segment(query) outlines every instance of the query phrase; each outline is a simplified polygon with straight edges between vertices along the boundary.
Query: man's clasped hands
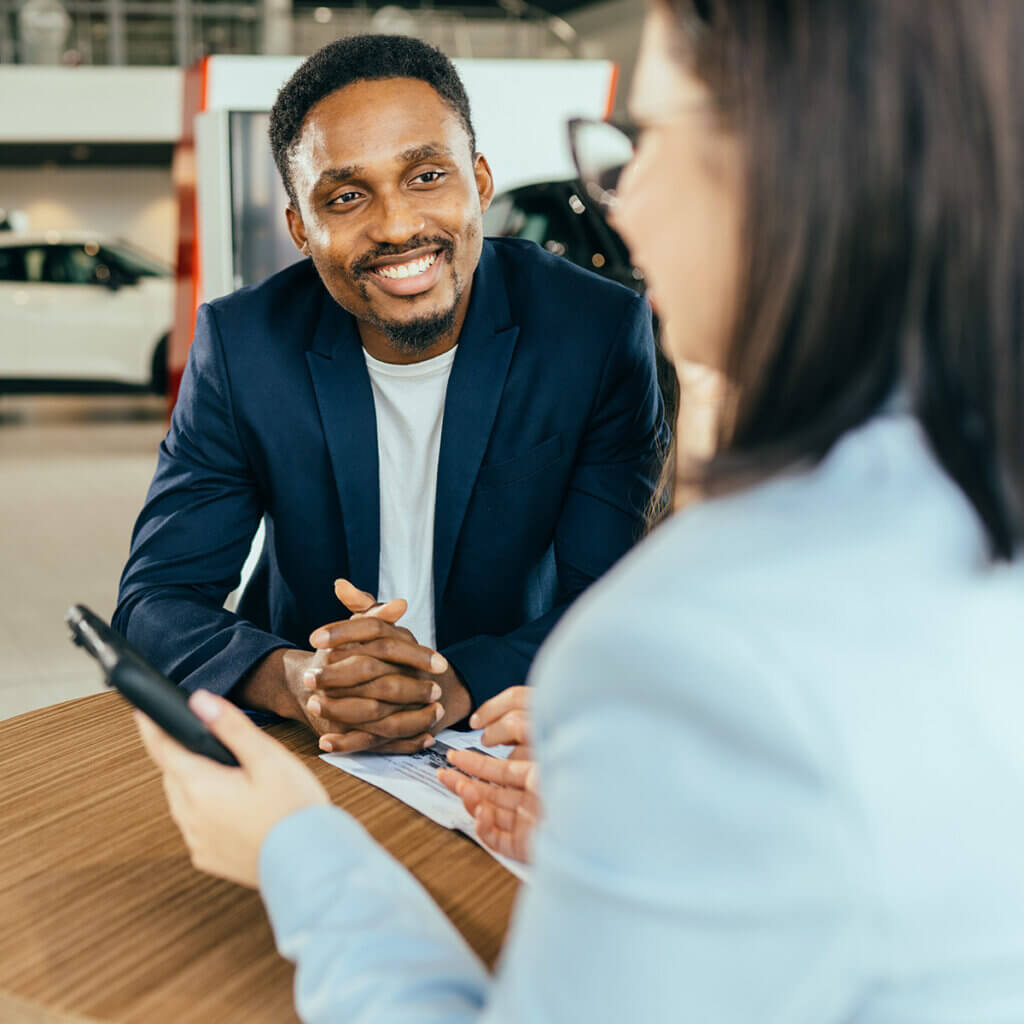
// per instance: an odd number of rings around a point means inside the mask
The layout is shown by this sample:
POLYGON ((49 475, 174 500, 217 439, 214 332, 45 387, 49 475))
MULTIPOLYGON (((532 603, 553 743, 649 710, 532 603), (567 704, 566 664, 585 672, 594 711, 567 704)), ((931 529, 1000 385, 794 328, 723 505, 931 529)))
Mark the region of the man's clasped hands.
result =
MULTIPOLYGON (((297 700, 324 751, 406 753, 422 750, 434 742, 433 733, 464 718, 471 707, 468 693, 443 655, 417 643, 412 633, 397 624, 407 607, 403 599, 381 604, 345 580, 337 580, 334 591, 353 617, 317 629, 310 638, 315 653, 287 652, 307 659, 297 700)), ((321 784, 300 760, 253 724, 233 703, 201 690, 190 697, 190 707, 237 757, 241 768, 228 768, 185 750, 138 712, 136 717, 145 746, 163 774, 170 810, 188 845, 194 864, 202 870, 256 888, 260 847, 274 825, 292 812, 329 800, 321 784)), ((447 755, 452 767, 439 770, 439 780, 459 798, 474 819, 480 840, 498 853, 522 861, 529 860, 529 843, 540 812, 537 771, 530 745, 529 688, 516 685, 481 705, 468 720, 471 727, 483 729, 482 744, 514 747, 508 759, 457 749, 447 755)))

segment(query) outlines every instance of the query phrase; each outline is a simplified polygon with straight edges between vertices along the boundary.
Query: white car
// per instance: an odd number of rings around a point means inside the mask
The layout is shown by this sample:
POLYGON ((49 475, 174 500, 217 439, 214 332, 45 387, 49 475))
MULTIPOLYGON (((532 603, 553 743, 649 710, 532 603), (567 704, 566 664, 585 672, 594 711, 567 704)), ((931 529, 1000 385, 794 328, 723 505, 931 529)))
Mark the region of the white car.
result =
POLYGON ((125 243, 91 233, 32 234, 0 231, 0 391, 58 391, 144 389, 164 394, 167 382, 167 345, 173 317, 175 280, 171 269, 125 243))

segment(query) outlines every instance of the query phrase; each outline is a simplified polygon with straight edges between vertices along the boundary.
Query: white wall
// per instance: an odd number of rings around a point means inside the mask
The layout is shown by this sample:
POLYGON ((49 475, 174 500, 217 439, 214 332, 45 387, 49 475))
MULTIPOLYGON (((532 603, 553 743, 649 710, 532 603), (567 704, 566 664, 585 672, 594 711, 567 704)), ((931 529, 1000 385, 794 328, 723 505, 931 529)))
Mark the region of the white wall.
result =
POLYGON ((0 168, 0 207, 27 213, 30 230, 91 229, 126 239, 170 263, 174 262, 177 240, 177 201, 169 168, 0 168))
POLYGON ((0 142, 177 142, 181 135, 183 81, 181 69, 175 68, 116 68, 5 66, 0 68, 0 142))
POLYGON ((568 19, 579 35, 585 55, 592 58, 602 58, 614 61, 618 66, 620 74, 617 96, 616 113, 621 115, 625 108, 636 60, 647 0, 606 0, 569 14, 568 19))

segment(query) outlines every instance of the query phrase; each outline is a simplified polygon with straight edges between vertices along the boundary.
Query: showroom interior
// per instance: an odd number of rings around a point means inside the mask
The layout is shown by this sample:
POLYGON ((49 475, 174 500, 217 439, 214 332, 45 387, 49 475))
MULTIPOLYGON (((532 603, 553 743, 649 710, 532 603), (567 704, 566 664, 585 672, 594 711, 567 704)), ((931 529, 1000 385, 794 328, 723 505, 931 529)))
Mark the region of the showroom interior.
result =
POLYGON ((1024 0, 0 0, 0 1024, 1024 1024, 1024 320, 1024 0))
POLYGON ((277 89, 301 58, 336 38, 365 31, 414 35, 438 45, 466 75, 484 150, 493 166, 500 196, 485 226, 491 234, 521 234, 606 276, 640 287, 622 244, 578 198, 562 126, 566 116, 621 111, 635 59, 644 7, 642 0, 612 0, 595 4, 509 0, 414 5, 168 0, 0 0, 0 413, 0 556, 5 584, 0 613, 0 719, 102 690, 102 675, 67 642, 64 611, 78 601, 110 617, 134 519, 142 504, 187 352, 197 303, 259 279, 298 257, 283 232, 285 200, 266 145, 266 113, 277 89))

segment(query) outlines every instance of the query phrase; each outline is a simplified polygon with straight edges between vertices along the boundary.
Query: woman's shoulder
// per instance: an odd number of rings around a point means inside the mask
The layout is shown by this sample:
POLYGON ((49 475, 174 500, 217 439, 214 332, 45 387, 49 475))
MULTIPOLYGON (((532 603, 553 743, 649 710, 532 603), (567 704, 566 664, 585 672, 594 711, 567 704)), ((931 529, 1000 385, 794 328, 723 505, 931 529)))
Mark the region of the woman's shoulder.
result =
MULTIPOLYGON (((550 673, 566 676, 572 664, 590 664, 598 671, 615 662, 621 649, 628 649, 636 686, 641 675, 664 680, 655 663, 671 659, 678 665, 714 655, 721 646, 771 647, 779 637, 796 632, 801 623, 817 621, 824 602, 835 622, 890 604, 894 615, 914 614, 914 606, 976 586, 988 565, 984 533, 965 498, 933 459, 918 421, 906 414, 880 416, 843 438, 816 467, 778 477, 743 492, 692 506, 657 528, 572 607, 537 659, 535 682, 550 673)), ((809 662, 828 638, 809 634, 798 639, 809 662)))

